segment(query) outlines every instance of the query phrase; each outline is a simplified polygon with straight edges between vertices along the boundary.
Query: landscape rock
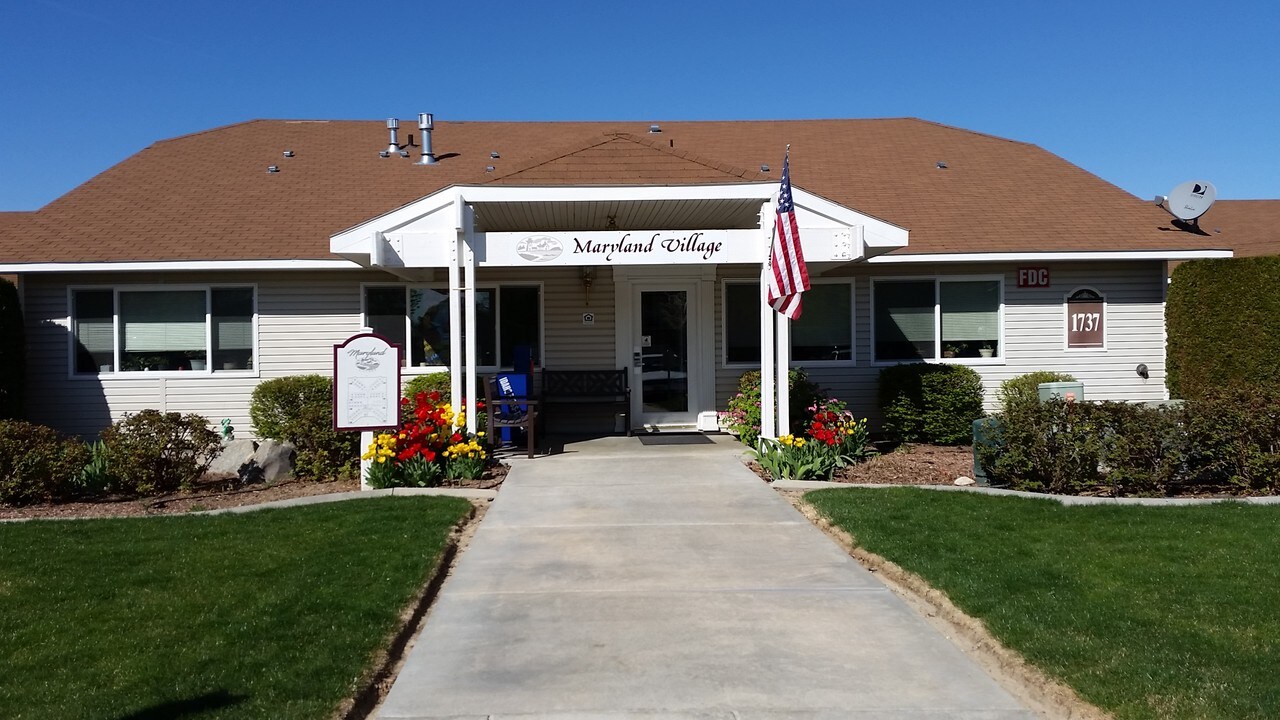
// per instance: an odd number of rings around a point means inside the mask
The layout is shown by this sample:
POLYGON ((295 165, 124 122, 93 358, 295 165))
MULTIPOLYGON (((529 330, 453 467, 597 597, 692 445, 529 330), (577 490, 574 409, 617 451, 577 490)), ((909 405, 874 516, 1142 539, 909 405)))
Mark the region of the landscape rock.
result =
POLYGON ((261 440, 253 457, 255 476, 251 481, 256 482, 274 483, 294 479, 294 463, 296 459, 296 448, 290 443, 271 440, 261 440))
POLYGON ((975 480, 969 477, 965 476, 960 476, 954 481, 954 485, 959 486, 970 486, 975 484, 975 480))
POLYGON ((214 458, 207 472, 221 476, 238 476, 243 477, 243 473, 252 462, 258 445, 252 440, 245 439, 232 441, 224 445, 220 453, 214 458))

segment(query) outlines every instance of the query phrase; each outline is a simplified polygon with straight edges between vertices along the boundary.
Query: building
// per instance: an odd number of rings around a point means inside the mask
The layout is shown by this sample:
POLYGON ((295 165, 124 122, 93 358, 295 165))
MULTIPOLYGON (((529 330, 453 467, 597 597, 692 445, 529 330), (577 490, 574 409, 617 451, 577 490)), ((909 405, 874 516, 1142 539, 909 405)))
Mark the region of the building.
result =
MULTIPOLYGON (((515 366, 518 357, 552 369, 631 369, 636 426, 689 427, 724 406, 742 372, 759 366, 762 322, 758 281, 787 145, 801 233, 814 285, 790 334, 791 362, 874 421, 876 377, 884 365, 919 361, 970 364, 982 375, 990 405, 1000 381, 1036 369, 1069 371, 1085 382, 1089 398, 1164 400, 1164 265, 1170 261, 1231 255, 1217 238, 1177 230, 1164 212, 1036 146, 915 119, 720 122, 434 122, 430 131, 404 121, 394 133, 378 122, 256 120, 157 142, 34 213, 0 213, 0 273, 20 276, 29 331, 29 418, 72 432, 91 434, 121 414, 149 407, 198 413, 249 430, 248 396, 262 378, 331 371, 332 346, 367 326, 405 346, 405 376, 456 367, 462 376, 515 366)), ((612 417, 582 418, 591 427, 612 429, 612 417)))

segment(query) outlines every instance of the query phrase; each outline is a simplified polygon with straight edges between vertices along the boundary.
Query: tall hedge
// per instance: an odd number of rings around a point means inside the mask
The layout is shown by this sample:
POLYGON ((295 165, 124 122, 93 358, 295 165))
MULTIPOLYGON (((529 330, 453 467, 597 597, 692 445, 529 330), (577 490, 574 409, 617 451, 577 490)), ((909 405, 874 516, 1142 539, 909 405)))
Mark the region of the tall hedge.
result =
POLYGON ((19 418, 22 414, 24 387, 25 343, 22 312, 16 287, 6 279, 0 278, 0 420, 19 418))
POLYGON ((1172 397, 1192 399, 1218 389, 1255 385, 1280 385, 1280 256, 1195 260, 1185 263, 1175 270, 1170 284, 1166 312, 1167 334, 1167 384, 1172 397))
POLYGON ((892 439, 907 442, 921 442, 952 445, 970 443, 972 436, 972 422, 983 416, 983 388, 981 378, 974 369, 961 365, 916 363, 886 367, 879 375, 878 398, 882 416, 882 430, 892 439))

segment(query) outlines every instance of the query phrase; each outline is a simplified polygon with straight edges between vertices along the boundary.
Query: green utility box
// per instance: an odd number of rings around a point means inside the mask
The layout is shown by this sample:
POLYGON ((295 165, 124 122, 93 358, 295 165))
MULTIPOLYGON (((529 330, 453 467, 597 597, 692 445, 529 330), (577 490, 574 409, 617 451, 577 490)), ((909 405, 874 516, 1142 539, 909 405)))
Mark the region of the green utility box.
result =
POLYGON ((1062 399, 1071 402, 1080 402, 1085 400, 1083 383, 1078 381, 1069 381, 1067 382, 1056 382, 1040 383, 1038 387, 1039 399, 1042 403, 1054 398, 1062 399))
POLYGON ((979 447, 999 447, 1001 440, 1002 425, 999 420, 993 417, 984 417, 974 421, 972 427, 972 433, 973 477, 977 484, 983 486, 989 486, 991 483, 980 462, 978 451, 979 447))

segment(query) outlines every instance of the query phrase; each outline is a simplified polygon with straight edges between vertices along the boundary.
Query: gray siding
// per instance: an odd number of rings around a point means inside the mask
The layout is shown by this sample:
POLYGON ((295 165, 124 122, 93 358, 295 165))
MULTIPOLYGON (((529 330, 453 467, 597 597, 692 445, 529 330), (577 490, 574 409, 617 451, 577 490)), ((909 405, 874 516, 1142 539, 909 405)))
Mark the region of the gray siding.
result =
MULTIPOLYGON (((850 410, 878 421, 876 402, 877 377, 883 366, 871 364, 871 279, 878 278, 945 275, 1000 275, 1004 277, 1004 363, 973 366, 984 382, 986 409, 994 410, 1001 381, 1035 370, 1052 370, 1071 373, 1085 384, 1086 398, 1132 401, 1165 399, 1164 306, 1165 275, 1162 262, 1050 263, 1052 286, 1046 289, 1017 289, 1015 264, 950 266, 944 270, 922 267, 859 264, 822 277, 845 276, 855 281, 855 367, 809 367, 809 376, 832 394, 850 403, 850 410), (1107 296, 1106 351, 1064 351, 1064 296, 1082 285, 1091 287, 1107 296), (1134 370, 1140 362, 1149 367, 1149 379, 1140 378, 1134 370)), ((738 378, 747 368, 727 368, 722 361, 723 334, 716 337, 716 400, 721 410, 736 390, 738 378)), ((743 267, 723 267, 719 279, 754 277, 754 269, 743 267)), ((721 328, 723 284, 717 282, 716 325, 721 328)))
MULTIPOLYGON (((294 374, 331 372, 332 346, 360 329, 361 284, 396 282, 395 278, 378 272, 183 273, 163 276, 164 284, 254 283, 258 289, 258 349, 255 376, 195 375, 188 377, 70 377, 68 371, 68 286, 157 284, 157 275, 137 273, 92 276, 38 275, 23 278, 28 337, 28 414, 32 420, 87 436, 124 414, 148 408, 199 413, 215 424, 228 417, 241 437, 253 433, 248 416, 249 397, 260 380, 294 374)), ((974 366, 986 385, 988 408, 994 408, 995 392, 1003 380, 1038 368, 1070 372, 1083 381, 1089 398, 1128 400, 1163 399, 1165 374, 1163 306, 1165 278, 1161 262, 1051 264, 1053 287, 1046 289, 1017 289, 1014 264, 951 266, 949 274, 1004 276, 1004 363, 974 366), (1083 285, 1104 293, 1107 301, 1107 350, 1064 353, 1063 295, 1083 285), (1133 370, 1141 362, 1150 367, 1150 378, 1144 381, 1133 370)), ((542 287, 543 365, 561 370, 618 367, 613 272, 606 266, 600 266, 588 300, 577 267, 480 271, 478 284, 533 283, 542 287), (583 312, 595 313, 594 325, 582 325, 583 312)), ((810 376, 861 414, 876 418, 875 391, 880 367, 870 365, 871 278, 932 275, 929 268, 858 264, 840 271, 855 281, 855 367, 810 367, 810 376)), ((722 278, 755 276, 755 269, 745 266, 721 267, 715 287, 715 405, 723 410, 744 368, 723 366, 722 278)))

